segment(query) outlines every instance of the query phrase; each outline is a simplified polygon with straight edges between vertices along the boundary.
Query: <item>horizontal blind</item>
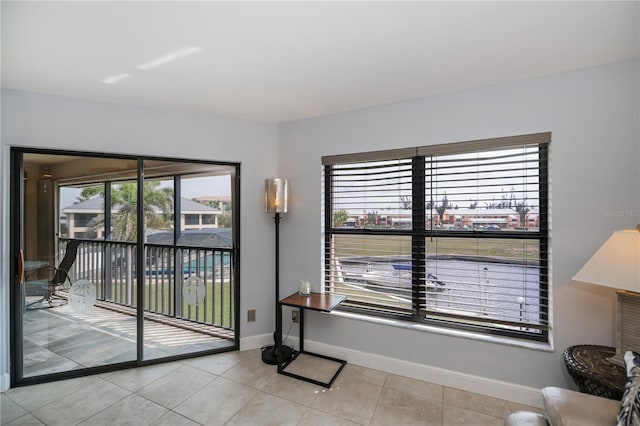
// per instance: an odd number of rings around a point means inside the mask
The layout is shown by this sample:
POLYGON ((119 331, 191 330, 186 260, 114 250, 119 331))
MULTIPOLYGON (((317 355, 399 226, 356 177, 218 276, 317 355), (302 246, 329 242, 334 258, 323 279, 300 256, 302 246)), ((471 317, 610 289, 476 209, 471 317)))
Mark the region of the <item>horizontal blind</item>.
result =
POLYGON ((331 197, 331 215, 334 227, 351 228, 382 229, 405 227, 411 227, 411 206, 412 170, 410 159, 390 160, 343 164, 330 167, 331 197))
POLYGON ((539 251, 547 249, 537 240, 502 239, 478 239, 468 238, 437 237, 427 239, 428 251, 426 265, 427 274, 443 284, 437 287, 425 287, 420 290, 420 313, 427 319, 467 320, 471 323, 506 329, 527 330, 534 332, 547 329, 548 292, 543 284, 548 280, 547 269, 539 262, 539 251), (462 250, 470 254, 461 254, 462 250))
POLYGON ((346 296, 347 300, 343 302, 343 306, 364 308, 381 314, 412 315, 412 282, 410 256, 411 237, 405 236, 358 235, 348 234, 336 234, 332 236, 330 252, 325 255, 331 259, 330 266, 326 272, 328 285, 326 290, 332 293, 346 296))
POLYGON ((419 313, 427 319, 461 320, 498 328, 536 333, 547 328, 548 296, 547 286, 548 274, 546 263, 547 247, 540 227, 541 197, 546 199, 546 190, 541 190, 540 169, 540 145, 525 145, 523 146, 445 155, 433 155, 425 158, 425 200, 430 222, 426 227, 426 271, 429 276, 436 277, 443 285, 436 288, 426 286, 420 289, 419 313))
POLYGON ((435 155, 462 154, 471 152, 492 151, 496 149, 516 147, 517 146, 537 146, 549 144, 551 140, 551 132, 538 133, 485 139, 424 146, 417 148, 417 154, 426 156, 435 155))
POLYGON ((326 274, 326 282, 331 283, 327 291, 347 296, 344 306, 359 306, 378 313, 403 315, 412 313, 411 298, 412 294, 411 263, 411 238, 401 233, 412 228, 411 192, 412 184, 412 159, 400 158, 332 165, 327 168, 330 185, 330 209, 331 225, 336 231, 326 245, 325 259, 330 259, 326 274))
POLYGON ((498 138, 493 149, 490 140, 478 141, 375 153, 369 160, 366 153, 325 158, 325 291, 346 296, 347 300, 341 305, 374 316, 391 316, 409 321, 465 328, 540 340, 545 340, 549 322, 547 220, 547 146, 551 134, 543 133, 518 137, 498 138))

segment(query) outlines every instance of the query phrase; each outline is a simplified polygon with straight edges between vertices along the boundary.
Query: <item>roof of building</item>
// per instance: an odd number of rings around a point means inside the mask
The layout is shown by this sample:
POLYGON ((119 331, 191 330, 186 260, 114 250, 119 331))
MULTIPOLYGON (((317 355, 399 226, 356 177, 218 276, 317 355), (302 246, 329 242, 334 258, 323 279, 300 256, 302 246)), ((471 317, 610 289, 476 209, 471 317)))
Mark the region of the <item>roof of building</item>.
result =
POLYGON ((195 197, 195 201, 202 202, 213 202, 217 201, 226 202, 231 202, 232 200, 231 196, 198 196, 200 197, 195 197))
MULTIPOLYGON (((209 229, 192 229, 181 231, 177 245, 207 247, 232 247, 232 232, 231 228, 211 228, 209 229)), ((147 234, 147 243, 154 244, 173 244, 174 236, 173 231, 160 231, 147 234)))
POLYGON ((181 198, 181 209, 182 213, 220 213, 220 210, 200 203, 186 198, 181 198))
POLYGON ((72 205, 63 209, 63 212, 68 213, 85 213, 83 212, 92 213, 98 210, 102 210, 104 207, 104 201, 103 197, 93 197, 93 198, 75 203, 72 205))

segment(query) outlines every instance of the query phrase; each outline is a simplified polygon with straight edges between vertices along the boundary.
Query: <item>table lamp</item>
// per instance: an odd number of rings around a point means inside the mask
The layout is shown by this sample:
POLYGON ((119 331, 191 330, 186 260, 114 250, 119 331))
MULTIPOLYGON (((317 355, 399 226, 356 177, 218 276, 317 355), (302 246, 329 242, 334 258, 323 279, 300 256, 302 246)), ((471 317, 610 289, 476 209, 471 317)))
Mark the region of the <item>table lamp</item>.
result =
POLYGON ((619 365, 624 365, 623 354, 628 350, 640 351, 640 224, 635 230, 616 231, 589 260, 573 278, 573 280, 609 287, 617 289, 616 355, 609 360, 613 363, 619 365))

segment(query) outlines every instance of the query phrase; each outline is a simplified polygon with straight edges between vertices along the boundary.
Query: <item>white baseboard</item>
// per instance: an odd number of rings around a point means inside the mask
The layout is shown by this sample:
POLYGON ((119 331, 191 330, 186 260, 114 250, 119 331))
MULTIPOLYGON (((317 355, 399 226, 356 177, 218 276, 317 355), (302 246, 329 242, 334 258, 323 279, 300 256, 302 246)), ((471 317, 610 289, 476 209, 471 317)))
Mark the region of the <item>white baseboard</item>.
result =
MULTIPOLYGON (((540 389, 454 371, 364 352, 330 345, 305 339, 305 349, 314 352, 345 360, 349 363, 382 371, 393 374, 426 381, 444 386, 476 393, 534 407, 543 408, 542 398, 540 389)), ((273 343, 272 334, 241 338, 240 350, 252 350, 273 343)), ((298 347, 298 337, 290 337, 286 344, 298 347)))
MULTIPOLYGON (((242 351, 256 349, 260 348, 266 345, 274 345, 273 334, 264 334, 262 335, 252 336, 245 338, 240 338, 240 350, 242 351)), ((289 336, 284 344, 287 346, 293 346, 298 349, 298 344, 299 340, 297 336, 289 336)))
POLYGON ((265 345, 274 344, 273 338, 273 334, 271 333, 267 334, 246 337, 240 339, 240 350, 242 351, 256 349, 260 348, 265 345))

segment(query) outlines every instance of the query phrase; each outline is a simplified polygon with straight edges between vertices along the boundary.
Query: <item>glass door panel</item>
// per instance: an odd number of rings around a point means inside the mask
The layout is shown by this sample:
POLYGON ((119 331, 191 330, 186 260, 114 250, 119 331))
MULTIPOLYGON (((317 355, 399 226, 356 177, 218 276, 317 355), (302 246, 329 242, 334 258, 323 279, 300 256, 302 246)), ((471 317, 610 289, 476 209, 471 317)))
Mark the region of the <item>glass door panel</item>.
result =
POLYGON ((148 160, 144 162, 145 177, 144 186, 145 237, 144 252, 145 268, 143 294, 144 300, 144 356, 145 360, 233 347, 235 343, 233 321, 235 297, 232 293, 231 255, 232 251, 231 184, 234 167, 184 162, 148 160))
MULTIPOLYGON (((135 288, 131 266, 135 264, 135 241, 117 241, 106 238, 114 231, 117 221, 109 215, 117 213, 121 207, 110 196, 105 203, 105 194, 113 194, 112 188, 103 180, 105 175, 125 179, 136 173, 135 162, 128 160, 68 155, 24 153, 22 157, 23 178, 21 191, 14 193, 23 207, 18 219, 22 232, 13 239, 19 241, 25 257, 24 281, 18 284, 14 320, 19 331, 15 342, 19 368, 17 380, 49 374, 136 360, 136 325, 135 288)), ((13 153, 15 159, 21 153, 13 153)))

